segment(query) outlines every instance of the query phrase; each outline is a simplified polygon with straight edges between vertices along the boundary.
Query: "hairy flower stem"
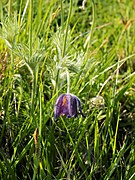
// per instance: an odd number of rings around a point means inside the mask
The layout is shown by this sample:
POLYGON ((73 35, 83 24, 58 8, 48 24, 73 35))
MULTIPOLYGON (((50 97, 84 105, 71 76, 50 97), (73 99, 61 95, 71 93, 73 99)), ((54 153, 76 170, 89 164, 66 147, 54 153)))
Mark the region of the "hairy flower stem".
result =
POLYGON ((70 93, 70 77, 68 69, 66 69, 67 81, 67 93, 70 93))

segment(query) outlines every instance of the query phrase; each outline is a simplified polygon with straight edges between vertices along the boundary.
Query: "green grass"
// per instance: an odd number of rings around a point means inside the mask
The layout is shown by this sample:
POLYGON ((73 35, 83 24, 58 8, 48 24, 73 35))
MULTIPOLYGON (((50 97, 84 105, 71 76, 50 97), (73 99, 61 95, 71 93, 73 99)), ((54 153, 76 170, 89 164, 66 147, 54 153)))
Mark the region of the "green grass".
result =
POLYGON ((2 0, 0 3, 0 178, 4 180, 11 179, 42 179, 93 180, 116 180, 135 180, 135 76, 135 18, 135 6, 133 1, 113 1, 113 2, 97 0, 98 1, 87 1, 84 10, 80 8, 82 4, 82 1, 35 0, 36 1, 28 0, 6 1, 2 0), (79 117, 67 119, 63 116, 54 121, 54 105, 58 96, 66 92, 70 92, 78 96, 82 103, 83 112, 86 114, 86 118, 79 117), (104 106, 100 107, 100 103, 97 99, 91 99, 97 96, 102 96, 104 101, 104 106), (92 105, 92 100, 94 100, 94 105, 92 105))

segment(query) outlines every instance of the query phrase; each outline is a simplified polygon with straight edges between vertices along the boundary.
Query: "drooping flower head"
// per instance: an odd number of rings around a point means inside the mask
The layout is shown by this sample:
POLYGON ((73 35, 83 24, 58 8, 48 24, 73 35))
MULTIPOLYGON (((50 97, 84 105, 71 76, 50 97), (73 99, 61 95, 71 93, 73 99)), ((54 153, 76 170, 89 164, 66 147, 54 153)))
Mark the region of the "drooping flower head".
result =
POLYGON ((65 115, 67 118, 76 117, 78 116, 78 112, 79 110, 81 114, 84 118, 85 116, 82 111, 81 104, 81 103, 78 97, 74 95, 69 93, 64 93, 66 94, 61 94, 58 98, 55 105, 54 110, 54 117, 55 119, 62 115, 65 115))

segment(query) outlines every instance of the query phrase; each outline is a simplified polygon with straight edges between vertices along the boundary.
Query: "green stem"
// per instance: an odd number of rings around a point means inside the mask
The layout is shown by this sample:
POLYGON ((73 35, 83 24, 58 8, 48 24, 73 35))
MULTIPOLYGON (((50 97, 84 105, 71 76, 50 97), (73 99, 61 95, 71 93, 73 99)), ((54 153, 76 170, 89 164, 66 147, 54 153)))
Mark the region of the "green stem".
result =
POLYGON ((64 42, 62 55, 62 59, 65 55, 66 47, 67 38, 68 34, 68 28, 71 16, 72 8, 73 0, 70 0, 70 7, 67 20, 66 27, 65 37, 64 42))
POLYGON ((89 37, 89 44, 88 42, 87 47, 86 54, 88 54, 88 51, 91 44, 91 39, 94 27, 95 19, 95 8, 94 1, 92 0, 92 23, 90 32, 89 37))
POLYGON ((39 130, 39 138, 41 138, 42 128, 42 95, 43 89, 43 85, 41 83, 40 87, 39 91, 40 89, 40 117, 39 130))
POLYGON ((61 1, 61 26, 63 31, 63 28, 64 20, 63 17, 64 17, 63 10, 63 4, 62 0, 61 1))
POLYGON ((8 17, 10 17, 11 13, 11 0, 9 0, 8 5, 8 17))
POLYGON ((34 162, 34 171, 32 180, 36 180, 37 179, 38 167, 38 154, 36 152, 34 155, 34 160, 33 158, 34 162))
MULTIPOLYGON (((66 45, 68 33, 68 28, 70 20, 72 9, 73 0, 70 0, 70 6, 67 20, 65 34, 64 44, 63 45, 62 58, 64 58, 66 50, 66 45)), ((60 70, 59 68, 57 72, 56 83, 56 87, 55 92, 59 91, 58 90, 59 84, 59 78, 60 70)), ((61 15, 61 22, 63 26, 63 16, 62 18, 63 14, 63 7, 62 0, 61 1, 61 12, 62 10, 61 15)), ((69 82, 70 84, 69 78, 69 74, 68 72, 67 79, 68 87, 67 88, 67 92, 71 91, 70 90, 69 82)), ((67 71, 66 72, 67 74, 67 71)))
POLYGON ((60 69, 58 69, 56 77, 56 84, 54 93, 58 92, 59 83, 59 79, 60 69))
POLYGON ((29 56, 31 59, 32 53, 32 26, 33 12, 33 0, 30 0, 30 23, 29 36, 29 49, 30 51, 29 56))
POLYGON ((70 93, 70 77, 68 69, 66 68, 67 81, 67 93, 70 93))

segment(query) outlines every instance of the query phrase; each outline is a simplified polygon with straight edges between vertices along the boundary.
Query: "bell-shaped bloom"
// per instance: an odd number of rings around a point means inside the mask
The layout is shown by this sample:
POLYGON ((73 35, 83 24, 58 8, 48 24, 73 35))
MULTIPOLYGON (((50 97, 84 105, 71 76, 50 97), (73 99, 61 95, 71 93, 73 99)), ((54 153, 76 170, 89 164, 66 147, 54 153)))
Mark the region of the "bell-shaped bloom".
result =
POLYGON ((66 94, 61 94, 58 98, 55 105, 54 110, 54 117, 55 119, 62 115, 65 115, 67 118, 76 117, 78 116, 78 113, 79 111, 84 118, 85 116, 82 111, 81 104, 81 103, 78 97, 74 95, 69 93, 64 93, 66 94))

